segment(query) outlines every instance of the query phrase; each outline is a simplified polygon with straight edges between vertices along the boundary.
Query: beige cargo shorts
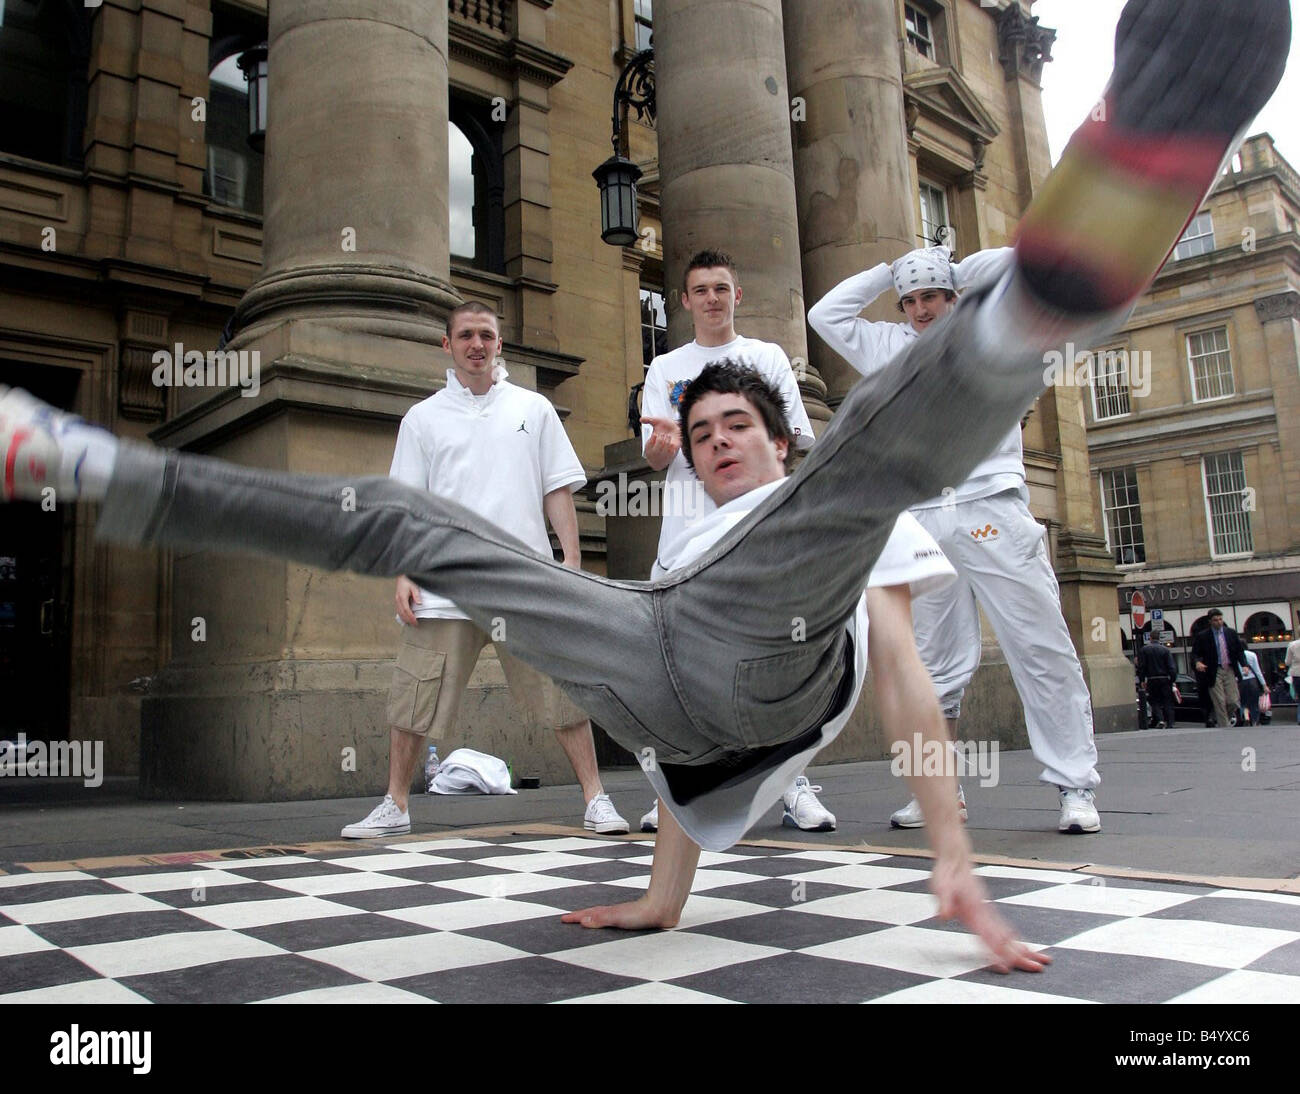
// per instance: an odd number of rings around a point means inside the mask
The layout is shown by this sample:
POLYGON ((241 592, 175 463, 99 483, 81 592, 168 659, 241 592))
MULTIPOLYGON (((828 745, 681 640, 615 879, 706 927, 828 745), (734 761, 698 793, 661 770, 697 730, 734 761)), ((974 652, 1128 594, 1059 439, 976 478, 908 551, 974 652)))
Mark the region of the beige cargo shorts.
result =
MULTIPOLYGON (((420 619, 417 626, 404 625, 389 696, 387 719, 391 727, 442 741, 454 727, 463 694, 483 648, 491 641, 489 635, 469 620, 420 619)), ((564 728, 584 721, 588 716, 550 678, 495 646, 514 704, 544 727, 564 728)))

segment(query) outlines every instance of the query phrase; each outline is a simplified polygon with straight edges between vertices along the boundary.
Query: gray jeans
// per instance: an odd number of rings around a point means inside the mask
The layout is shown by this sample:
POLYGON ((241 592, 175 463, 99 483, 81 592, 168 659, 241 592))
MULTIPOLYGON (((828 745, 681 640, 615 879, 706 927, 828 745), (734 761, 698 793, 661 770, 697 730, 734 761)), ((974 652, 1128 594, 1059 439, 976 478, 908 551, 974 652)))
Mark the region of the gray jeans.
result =
POLYGON ((699 764, 728 752, 783 743, 811 728, 825 715, 844 670, 844 627, 901 510, 963 482, 972 468, 1004 437, 1043 386, 1043 352, 1008 338, 986 352, 974 352, 974 320, 988 289, 967 293, 953 313, 883 372, 855 386, 796 473, 699 560, 655 582, 614 581, 569 569, 539 555, 461 506, 382 477, 344 478, 282 473, 240 467, 215 459, 123 443, 102 511, 98 534, 110 540, 269 554, 320 567, 390 577, 403 574, 435 593, 451 597, 475 622, 489 631, 503 623, 509 652, 551 676, 618 742, 635 753, 650 746, 664 763, 699 764))

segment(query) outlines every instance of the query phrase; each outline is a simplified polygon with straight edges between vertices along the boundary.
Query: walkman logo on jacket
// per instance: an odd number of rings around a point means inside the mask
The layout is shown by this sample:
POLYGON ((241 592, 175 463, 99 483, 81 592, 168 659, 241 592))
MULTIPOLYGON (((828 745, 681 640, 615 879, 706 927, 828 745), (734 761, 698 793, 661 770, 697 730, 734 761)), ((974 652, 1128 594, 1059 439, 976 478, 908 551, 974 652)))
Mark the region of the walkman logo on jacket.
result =
POLYGON ((999 530, 990 524, 986 524, 983 528, 971 530, 970 535, 977 541, 989 541, 997 539, 999 535, 999 530))

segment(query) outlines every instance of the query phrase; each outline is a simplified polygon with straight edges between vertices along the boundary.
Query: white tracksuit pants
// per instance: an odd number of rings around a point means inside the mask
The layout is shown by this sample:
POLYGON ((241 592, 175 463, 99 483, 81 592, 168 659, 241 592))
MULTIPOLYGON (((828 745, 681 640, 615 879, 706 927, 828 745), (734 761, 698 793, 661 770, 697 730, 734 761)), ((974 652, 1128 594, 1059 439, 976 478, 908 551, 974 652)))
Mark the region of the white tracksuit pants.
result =
POLYGON ((1058 786, 1092 788, 1099 785, 1090 698, 1060 605, 1058 584, 1046 550, 1045 528, 1034 519, 1018 492, 1010 491, 944 507, 911 510, 957 569, 957 582, 938 592, 914 599, 912 607, 918 650, 931 677, 945 718, 958 717, 963 693, 980 661, 981 635, 978 601, 992 625, 1023 704, 1032 751, 1044 767, 1040 779, 1058 786))

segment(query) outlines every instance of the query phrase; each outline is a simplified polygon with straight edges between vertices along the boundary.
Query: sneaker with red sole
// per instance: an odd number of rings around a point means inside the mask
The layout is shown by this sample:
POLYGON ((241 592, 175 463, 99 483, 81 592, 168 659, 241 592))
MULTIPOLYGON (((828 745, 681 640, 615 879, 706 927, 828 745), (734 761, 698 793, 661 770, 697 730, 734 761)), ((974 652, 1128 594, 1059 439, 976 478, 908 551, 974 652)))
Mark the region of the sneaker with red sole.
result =
POLYGON ((62 450, 56 438, 58 412, 21 389, 0 387, 0 499, 5 501, 22 500, 39 500, 47 487, 57 487, 62 460, 62 450))
POLYGON ((1016 249, 1021 279, 1041 302, 1057 310, 1078 315, 1112 312, 1130 305, 1150 283, 1193 218, 1253 120, 1277 88, 1285 67, 1292 32, 1289 0, 1129 0, 1117 26, 1114 71, 1102 102, 1073 138, 1020 224, 1016 249))

